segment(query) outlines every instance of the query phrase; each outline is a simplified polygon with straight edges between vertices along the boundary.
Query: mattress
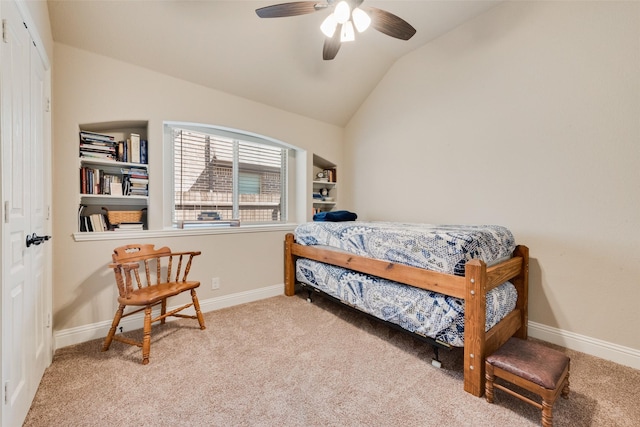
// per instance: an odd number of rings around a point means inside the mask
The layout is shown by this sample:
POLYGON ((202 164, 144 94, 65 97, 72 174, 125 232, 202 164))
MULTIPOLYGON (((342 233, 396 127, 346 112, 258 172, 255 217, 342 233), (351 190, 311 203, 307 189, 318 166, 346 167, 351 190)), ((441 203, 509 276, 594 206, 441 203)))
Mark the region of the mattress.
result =
POLYGON ((312 222, 301 224, 294 231, 296 242, 303 245, 326 245, 359 255, 449 274, 464 276, 464 269, 466 262, 472 259, 480 259, 489 265, 494 264, 510 257, 515 249, 515 240, 512 233, 506 227, 494 225, 441 225, 381 222, 370 222, 352 221, 350 222, 312 222))
MULTIPOLYGON (((460 347, 464 346, 464 300, 387 280, 346 269, 306 259, 297 259, 296 264, 296 277, 297 281, 314 287, 362 311, 381 319, 395 324, 411 332, 435 339, 453 346, 460 347)), ((518 292, 510 282, 506 282, 486 293, 486 316, 485 331, 490 329, 515 308, 518 292)))
MULTIPOLYGON (((490 266, 511 257, 515 247, 514 235, 505 227, 494 225, 438 225, 403 223, 354 221, 350 222, 312 222, 299 225, 294 232, 297 243, 304 245, 317 245, 328 246, 354 254, 449 274, 464 276, 465 263, 472 259, 481 259, 490 266)), ((464 346, 464 300, 307 259, 297 259, 296 264, 296 280, 314 287, 360 310, 386 321, 396 324, 406 330, 458 347, 464 346)), ((515 308, 518 293, 511 282, 506 282, 487 293, 485 330, 489 330, 515 308)))

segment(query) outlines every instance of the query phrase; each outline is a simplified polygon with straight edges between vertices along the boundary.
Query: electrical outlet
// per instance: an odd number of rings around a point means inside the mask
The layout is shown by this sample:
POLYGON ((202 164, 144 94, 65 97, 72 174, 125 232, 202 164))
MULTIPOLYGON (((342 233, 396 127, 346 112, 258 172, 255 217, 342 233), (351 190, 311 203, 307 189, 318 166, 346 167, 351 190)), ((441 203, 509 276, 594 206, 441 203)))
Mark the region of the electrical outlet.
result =
POLYGON ((216 277, 213 277, 211 281, 211 286, 212 290, 216 290, 220 288, 220 278, 216 277))

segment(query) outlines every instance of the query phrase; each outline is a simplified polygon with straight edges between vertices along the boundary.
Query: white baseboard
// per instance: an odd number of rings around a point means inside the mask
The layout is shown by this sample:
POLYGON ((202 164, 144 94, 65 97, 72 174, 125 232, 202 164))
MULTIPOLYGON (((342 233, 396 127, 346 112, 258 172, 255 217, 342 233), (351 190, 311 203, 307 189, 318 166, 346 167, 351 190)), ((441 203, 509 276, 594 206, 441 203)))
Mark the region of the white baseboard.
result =
MULTIPOLYGON (((205 300, 200 300, 201 312, 207 312, 281 295, 283 294, 284 284, 278 284, 250 291, 243 292, 205 300)), ((76 327, 54 332, 54 350, 71 345, 77 344, 91 340, 105 337, 111 326, 112 320, 76 327)), ((138 329, 142 328, 143 314, 139 313, 121 320, 120 325, 124 331, 138 329)), ((185 313, 195 314, 193 308, 189 308, 185 313)), ((167 318, 167 320, 178 320, 175 318, 167 318)), ((168 307, 169 310, 177 307, 168 307)))
POLYGON ((529 321, 528 326, 529 336, 538 339, 570 349, 608 360, 640 370, 640 350, 622 346, 608 342, 565 331, 534 322, 529 321))
MULTIPOLYGON (((634 368, 640 370, 640 350, 626 347, 551 327, 538 323, 530 321, 528 325, 529 336, 538 339, 634 368)), ((201 311, 207 312, 268 298, 283 294, 283 283, 258 289, 200 301, 201 311)), ((96 339, 105 337, 111 325, 111 320, 101 322, 54 332, 54 350, 60 348, 96 339)), ((123 319, 119 324, 125 331, 142 328, 142 313, 123 319)))

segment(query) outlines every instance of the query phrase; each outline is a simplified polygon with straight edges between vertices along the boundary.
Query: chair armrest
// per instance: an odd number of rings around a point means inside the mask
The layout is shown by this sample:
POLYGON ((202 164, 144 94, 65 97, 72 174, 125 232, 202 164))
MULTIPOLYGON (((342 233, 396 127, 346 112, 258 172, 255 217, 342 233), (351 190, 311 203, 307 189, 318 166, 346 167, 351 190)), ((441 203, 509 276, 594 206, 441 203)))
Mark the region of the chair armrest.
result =
POLYGON ((173 252, 169 254, 162 256, 172 256, 189 255, 196 256, 201 255, 201 251, 186 251, 184 252, 173 252))
POLYGON ((126 270, 130 270, 135 268, 139 268, 140 264, 137 262, 133 262, 125 263, 127 262, 123 263, 111 263, 107 266, 110 268, 122 268, 126 270))

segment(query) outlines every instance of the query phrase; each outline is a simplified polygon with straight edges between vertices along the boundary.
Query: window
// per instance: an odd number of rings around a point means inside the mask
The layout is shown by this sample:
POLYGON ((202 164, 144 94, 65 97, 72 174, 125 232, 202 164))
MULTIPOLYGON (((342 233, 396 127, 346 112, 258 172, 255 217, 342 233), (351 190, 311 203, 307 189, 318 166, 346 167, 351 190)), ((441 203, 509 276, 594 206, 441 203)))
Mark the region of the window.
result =
POLYGON ((258 224, 286 222, 287 167, 288 149, 265 138, 211 127, 174 124, 166 124, 165 133, 171 140, 173 155, 173 197, 172 224, 201 225, 223 221, 239 220, 241 224, 248 223, 258 224))

